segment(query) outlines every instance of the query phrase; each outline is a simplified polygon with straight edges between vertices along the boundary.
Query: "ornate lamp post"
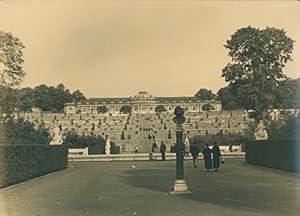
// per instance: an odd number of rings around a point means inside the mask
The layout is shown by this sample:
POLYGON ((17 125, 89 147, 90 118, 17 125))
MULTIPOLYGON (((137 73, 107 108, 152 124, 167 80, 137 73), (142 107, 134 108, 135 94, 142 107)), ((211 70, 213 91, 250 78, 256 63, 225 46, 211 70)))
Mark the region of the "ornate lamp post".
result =
POLYGON ((188 187, 186 182, 184 179, 184 168, 183 164, 184 158, 184 148, 182 136, 184 130, 182 126, 183 123, 185 122, 184 111, 180 106, 177 106, 174 112, 175 116, 173 119, 174 123, 176 123, 176 130, 175 128, 176 134, 176 147, 175 145, 176 153, 176 178, 174 186, 174 191, 169 192, 169 194, 173 195, 182 194, 192 194, 192 192, 188 190, 188 187))

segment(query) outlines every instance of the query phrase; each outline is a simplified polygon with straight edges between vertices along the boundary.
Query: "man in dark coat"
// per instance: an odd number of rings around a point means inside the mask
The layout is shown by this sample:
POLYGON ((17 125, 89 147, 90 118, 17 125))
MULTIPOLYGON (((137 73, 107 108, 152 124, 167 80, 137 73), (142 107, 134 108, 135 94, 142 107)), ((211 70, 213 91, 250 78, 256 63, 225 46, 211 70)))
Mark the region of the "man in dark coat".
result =
POLYGON ((212 161, 211 157, 212 151, 209 147, 207 143, 206 145, 202 153, 203 153, 203 154, 205 165, 206 170, 208 173, 211 168, 212 170, 212 161))
POLYGON ((213 167, 215 170, 215 172, 217 172, 219 167, 220 167, 220 158, 222 157, 219 146, 218 146, 217 142, 214 142, 214 145, 212 149, 213 157, 213 167))
POLYGON ((166 146, 162 140, 160 147, 161 158, 163 162, 164 161, 166 160, 165 155, 166 150, 166 146))
POLYGON ((194 168, 197 168, 197 163, 199 151, 199 149, 198 145, 194 144, 192 144, 190 150, 191 153, 193 158, 193 164, 194 168))

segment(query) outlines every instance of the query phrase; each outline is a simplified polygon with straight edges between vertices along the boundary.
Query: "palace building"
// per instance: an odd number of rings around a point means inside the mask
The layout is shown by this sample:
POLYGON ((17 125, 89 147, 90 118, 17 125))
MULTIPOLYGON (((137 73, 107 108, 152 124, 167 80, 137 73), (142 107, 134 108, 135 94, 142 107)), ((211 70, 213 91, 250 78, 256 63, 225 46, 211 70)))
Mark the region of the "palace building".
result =
POLYGON ((158 105, 162 105, 166 109, 166 113, 173 113, 176 106, 180 106, 185 109, 186 112, 197 113, 202 112, 203 105, 209 104, 213 106, 215 111, 222 111, 221 101, 204 101, 200 100, 196 97, 155 97, 145 91, 141 91, 135 95, 130 97, 114 98, 91 98, 85 102, 79 103, 66 103, 64 110, 66 114, 85 113, 93 114, 97 114, 100 107, 104 106, 109 110, 106 112, 112 115, 116 115, 120 114, 120 110, 122 106, 131 106, 131 113, 137 113, 142 114, 155 113, 155 109, 158 105))

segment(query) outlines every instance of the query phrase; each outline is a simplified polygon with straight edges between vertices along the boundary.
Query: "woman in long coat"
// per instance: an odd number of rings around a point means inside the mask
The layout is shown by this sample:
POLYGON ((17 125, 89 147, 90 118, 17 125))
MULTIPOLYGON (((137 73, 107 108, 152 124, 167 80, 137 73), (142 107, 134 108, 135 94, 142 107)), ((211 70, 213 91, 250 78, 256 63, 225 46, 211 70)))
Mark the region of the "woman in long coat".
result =
POLYGON ((214 145, 212 149, 213 157, 213 167, 215 170, 215 172, 217 172, 219 167, 220 167, 220 158, 222 157, 219 146, 218 147, 217 142, 214 142, 214 145))
POLYGON ((203 154, 205 165, 206 170, 208 173, 211 168, 212 170, 212 161, 211 157, 212 151, 209 147, 207 143, 206 145, 202 153, 203 153, 203 154))

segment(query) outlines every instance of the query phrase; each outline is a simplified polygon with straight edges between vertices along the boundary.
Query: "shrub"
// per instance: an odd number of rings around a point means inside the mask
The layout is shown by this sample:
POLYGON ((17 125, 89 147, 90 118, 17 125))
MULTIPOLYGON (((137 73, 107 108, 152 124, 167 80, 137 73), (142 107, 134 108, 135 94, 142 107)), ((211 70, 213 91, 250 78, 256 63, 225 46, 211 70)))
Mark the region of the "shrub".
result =
POLYGON ((66 168, 68 163, 68 155, 67 146, 63 145, 53 145, 55 146, 47 145, 0 145, 0 188, 25 181, 40 176, 56 171, 61 170, 66 168))
POLYGON ((32 144, 48 144, 49 142, 49 134, 48 130, 43 123, 36 126, 32 123, 26 121, 22 118, 15 119, 11 117, 7 117, 9 118, 4 118, 0 120, 0 143, 2 144, 9 145, 32 144))

